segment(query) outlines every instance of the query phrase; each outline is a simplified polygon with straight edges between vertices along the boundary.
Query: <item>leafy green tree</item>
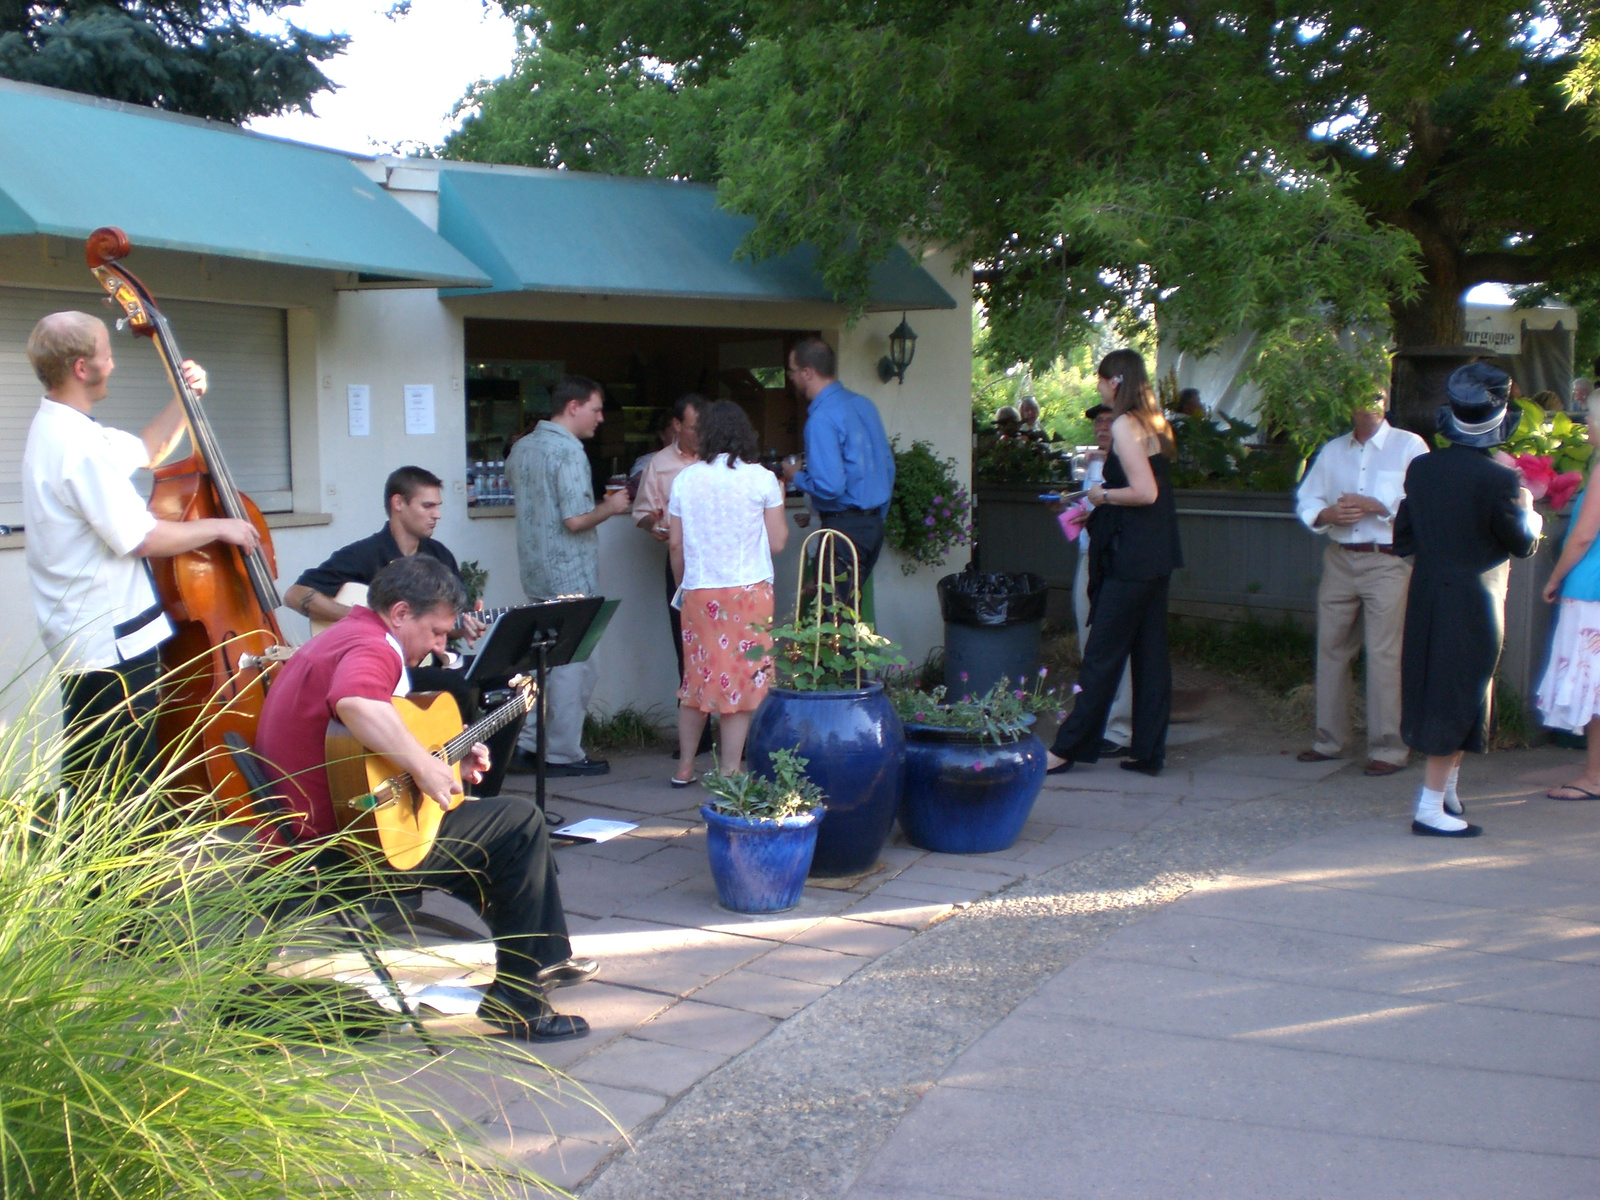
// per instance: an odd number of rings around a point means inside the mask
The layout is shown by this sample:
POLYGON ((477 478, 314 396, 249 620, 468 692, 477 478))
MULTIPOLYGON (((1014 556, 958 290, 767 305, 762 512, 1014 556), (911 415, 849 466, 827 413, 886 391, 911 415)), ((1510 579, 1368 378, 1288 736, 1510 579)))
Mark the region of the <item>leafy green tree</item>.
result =
POLYGON ((715 180, 726 205, 758 219, 745 251, 758 257, 811 241, 837 294, 859 302, 872 265, 899 239, 969 247, 998 353, 1042 365, 1081 340, 1096 313, 1128 325, 1159 315, 1163 334, 1196 349, 1243 325, 1268 332, 1296 321, 1384 320, 1401 345, 1459 341, 1459 295, 1479 281, 1571 284, 1600 267, 1600 212, 1583 201, 1600 154, 1571 98, 1599 93, 1600 50, 1579 56, 1593 25, 1594 0, 1324 0, 1320 5, 1197 0, 1063 0, 1019 7, 1003 0, 534 0, 501 0, 527 31, 514 73, 468 97, 469 119, 445 152, 511 162, 715 180))
POLYGON ((298 7, 299 0, 57 0, 52 4, 27 0, 0 0, 0 76, 200 117, 235 122, 308 106, 312 96, 333 86, 318 66, 343 50, 349 40, 343 35, 317 36, 289 24, 281 34, 251 29, 250 18, 298 7))

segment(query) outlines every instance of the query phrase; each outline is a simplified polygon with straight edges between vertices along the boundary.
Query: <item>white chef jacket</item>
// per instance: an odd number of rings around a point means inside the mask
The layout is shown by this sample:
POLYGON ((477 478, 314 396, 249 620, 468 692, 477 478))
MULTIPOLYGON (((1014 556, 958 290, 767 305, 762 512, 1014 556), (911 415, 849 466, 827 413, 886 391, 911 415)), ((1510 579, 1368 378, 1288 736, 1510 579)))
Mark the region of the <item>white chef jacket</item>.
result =
POLYGON ((27 562, 42 639, 53 660, 66 672, 105 669, 154 649, 174 633, 173 626, 159 607, 144 559, 132 555, 157 523, 132 483, 133 473, 149 464, 149 453, 139 436, 104 426, 70 406, 45 397, 30 427, 22 462, 22 498, 27 562))
POLYGON ((1334 439, 1323 446, 1297 491, 1297 512, 1300 519, 1313 533, 1326 533, 1335 542, 1391 544, 1393 539, 1393 521, 1404 493, 1405 473, 1411 461, 1429 450, 1422 438, 1406 430, 1396 429, 1384 420, 1364 445, 1356 442, 1353 433, 1334 439), (1379 500, 1388 510, 1385 516, 1366 514, 1353 526, 1317 525, 1318 515, 1347 492, 1379 500))

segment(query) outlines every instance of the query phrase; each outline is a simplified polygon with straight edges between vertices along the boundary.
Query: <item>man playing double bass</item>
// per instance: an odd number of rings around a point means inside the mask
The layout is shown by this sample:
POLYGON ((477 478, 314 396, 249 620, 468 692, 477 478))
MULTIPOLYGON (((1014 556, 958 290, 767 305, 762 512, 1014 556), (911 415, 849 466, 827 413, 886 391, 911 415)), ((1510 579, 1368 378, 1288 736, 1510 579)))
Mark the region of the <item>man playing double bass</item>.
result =
MULTIPOLYGON (((593 977, 599 966, 591 960, 572 957, 546 826, 535 801, 518 795, 465 800, 451 769, 418 742, 390 700, 411 690, 406 671, 428 655, 442 653, 465 605, 466 593, 458 577, 434 557, 418 554, 396 558, 372 578, 366 607, 360 607, 302 646, 279 670, 263 705, 254 749, 281 786, 301 845, 338 833, 324 738, 330 720, 340 721, 364 748, 393 760, 445 814, 434 845, 414 870, 395 872, 404 883, 446 889, 473 906, 488 923, 496 944, 496 977, 478 1014, 513 1038, 542 1041, 585 1036, 589 1027, 581 1017, 555 1013, 544 996, 549 989, 593 977)), ((466 781, 476 783, 488 766, 488 749, 479 742, 461 765, 466 781)))
MULTIPOLYGON (((99 425, 91 411, 105 396, 114 365, 107 327, 98 318, 69 310, 42 317, 29 336, 26 354, 46 393, 30 427, 22 462, 22 501, 28 569, 43 643, 61 674, 66 738, 62 782, 77 788, 105 771, 108 785, 124 767, 143 775, 152 766, 157 751, 154 716, 160 645, 175 632, 155 595, 145 558, 180 555, 219 540, 252 551, 260 540, 249 521, 223 518, 172 522, 155 518, 131 482, 134 472, 160 463, 172 453, 187 427, 178 395, 137 435, 99 425)), ((181 371, 197 394, 206 389, 205 371, 186 360, 181 371)))

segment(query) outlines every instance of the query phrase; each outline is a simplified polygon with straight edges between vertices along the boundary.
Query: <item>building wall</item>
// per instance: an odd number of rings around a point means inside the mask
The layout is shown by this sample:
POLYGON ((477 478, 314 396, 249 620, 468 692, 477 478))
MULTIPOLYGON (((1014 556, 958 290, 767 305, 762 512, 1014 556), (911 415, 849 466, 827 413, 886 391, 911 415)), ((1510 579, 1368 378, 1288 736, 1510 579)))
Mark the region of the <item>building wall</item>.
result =
MULTIPOLYGON (((970 309, 966 302, 953 311, 910 314, 920 340, 905 385, 879 383, 875 367, 901 314, 872 314, 849 326, 838 309, 814 304, 746 304, 517 295, 441 298, 431 289, 335 293, 326 277, 242 263, 207 263, 195 256, 151 255, 139 265, 156 295, 276 304, 289 309, 290 403, 295 512, 274 533, 281 589, 342 544, 371 533, 383 522, 381 487, 388 472, 405 462, 425 466, 445 480, 446 509, 436 534, 462 560, 477 560, 489 570, 489 606, 520 602, 514 522, 505 515, 472 515, 466 507, 463 319, 467 316, 626 323, 821 329, 839 345, 842 381, 877 402, 892 437, 929 441, 938 453, 956 458, 961 479, 970 477, 970 309), (435 393, 435 431, 425 437, 404 432, 403 387, 431 383, 435 393), (371 388, 371 435, 349 436, 346 389, 353 383, 371 388)), ((676 681, 663 595, 664 548, 623 518, 601 526, 601 587, 624 602, 599 650, 600 683, 594 706, 605 713, 632 704, 671 719, 676 681)), ((964 549, 943 568, 902 573, 898 556, 886 552, 875 574, 879 627, 918 661, 943 640, 933 585, 939 573, 965 565, 964 549)), ((78 243, 0 250, 0 283, 89 287, 78 243)), ((18 618, 0 638, 0 679, 37 679, 40 650, 30 609, 17 605, 18 618)), ((29 595, 21 535, 0 539, 0 590, 18 599, 29 595)), ((779 611, 791 603, 801 534, 798 530, 778 565, 779 611)), ((927 265, 954 296, 970 295, 966 276, 951 277, 948 258, 936 257, 927 265)), ((305 621, 284 609, 279 617, 291 641, 308 636, 305 621)), ((12 692, 0 704, 0 710, 16 711, 12 692)))

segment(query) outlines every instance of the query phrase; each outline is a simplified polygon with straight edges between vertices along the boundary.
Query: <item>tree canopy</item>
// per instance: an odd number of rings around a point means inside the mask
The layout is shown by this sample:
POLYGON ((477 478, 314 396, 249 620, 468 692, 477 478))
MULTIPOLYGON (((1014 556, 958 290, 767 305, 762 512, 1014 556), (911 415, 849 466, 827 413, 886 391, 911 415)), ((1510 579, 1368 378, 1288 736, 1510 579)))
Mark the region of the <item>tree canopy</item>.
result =
POLYGON ((716 181, 723 204, 757 219, 745 252, 760 257, 807 241, 819 247, 825 279, 844 300, 861 301, 871 266, 898 240, 961 246, 972 257, 996 352, 1043 364, 1081 338, 1094 314, 1140 321, 1159 311, 1163 335, 1198 349, 1243 326, 1272 331, 1308 319, 1390 323, 1402 345, 1458 341, 1460 294, 1482 280, 1564 286, 1600 273, 1600 208, 1582 202, 1600 157, 1586 124, 1582 47, 1593 23, 1594 0, 1320 0, 1319 4, 1188 0, 1060 0, 1029 5, 999 0, 501 0, 524 30, 513 73, 472 91, 445 154, 496 161, 716 181))
POLYGON ((308 106, 312 96, 333 86, 318 66, 343 50, 348 41, 343 35, 316 36, 289 24, 280 35, 250 29, 249 20, 256 14, 274 15, 299 5, 299 0, 55 0, 0 0, 0 76, 196 116, 234 122, 308 106))

